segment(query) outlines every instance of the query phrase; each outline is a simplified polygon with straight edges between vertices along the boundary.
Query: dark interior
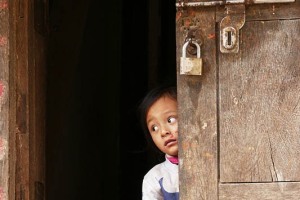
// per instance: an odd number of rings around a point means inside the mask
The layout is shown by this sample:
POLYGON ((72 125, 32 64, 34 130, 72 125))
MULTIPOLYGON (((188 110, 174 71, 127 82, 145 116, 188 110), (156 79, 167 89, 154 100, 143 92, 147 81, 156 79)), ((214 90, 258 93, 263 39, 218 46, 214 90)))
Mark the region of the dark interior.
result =
POLYGON ((148 149, 136 116, 136 108, 139 102, 149 89, 164 83, 176 84, 175 1, 163 0, 126 1, 116 0, 103 1, 97 0, 49 0, 49 19, 47 95, 46 172, 46 200, 69 200, 109 199, 140 200, 143 175, 159 160, 148 149))

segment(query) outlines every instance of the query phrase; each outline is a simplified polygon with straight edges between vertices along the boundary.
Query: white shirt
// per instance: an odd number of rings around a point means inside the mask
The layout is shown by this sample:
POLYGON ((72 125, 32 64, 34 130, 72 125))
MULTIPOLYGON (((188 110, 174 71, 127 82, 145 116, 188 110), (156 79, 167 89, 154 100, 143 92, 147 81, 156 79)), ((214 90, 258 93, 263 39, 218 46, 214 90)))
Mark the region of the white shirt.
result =
POLYGON ((179 198, 179 190, 178 165, 174 164, 172 164, 167 158, 165 161, 155 166, 144 176, 142 190, 143 195, 142 199, 145 200, 178 200, 179 198))

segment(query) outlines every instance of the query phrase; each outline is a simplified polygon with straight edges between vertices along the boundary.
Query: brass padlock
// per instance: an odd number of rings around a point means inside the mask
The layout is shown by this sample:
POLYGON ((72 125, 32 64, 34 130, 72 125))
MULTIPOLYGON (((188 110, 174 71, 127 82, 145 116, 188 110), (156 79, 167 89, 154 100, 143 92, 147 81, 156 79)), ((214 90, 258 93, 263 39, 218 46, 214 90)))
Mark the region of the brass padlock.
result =
POLYGON ((188 40, 183 46, 182 52, 182 56, 180 62, 180 74, 191 75, 201 75, 202 73, 202 62, 200 45, 197 42, 188 40), (197 46, 197 56, 196 58, 186 57, 186 49, 188 45, 190 42, 197 46))

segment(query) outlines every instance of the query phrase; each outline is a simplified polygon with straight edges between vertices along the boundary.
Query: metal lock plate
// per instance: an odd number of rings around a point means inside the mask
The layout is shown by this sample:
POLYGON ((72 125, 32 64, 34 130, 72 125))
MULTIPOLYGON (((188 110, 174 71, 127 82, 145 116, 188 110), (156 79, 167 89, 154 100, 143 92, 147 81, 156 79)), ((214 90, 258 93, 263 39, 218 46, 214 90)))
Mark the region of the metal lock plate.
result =
POLYGON ((182 56, 180 60, 180 74, 189 75, 201 75, 202 73, 202 62, 200 45, 194 41, 190 41, 189 39, 183 46, 182 52, 182 56), (187 58, 186 55, 186 49, 188 45, 190 42, 196 45, 197 49, 197 57, 195 58, 187 58))
POLYGON ((237 5, 227 5, 225 6, 226 10, 226 16, 221 20, 220 25, 220 51, 223 53, 238 53, 239 51, 239 31, 243 26, 245 22, 245 6, 244 4, 241 4, 237 5))

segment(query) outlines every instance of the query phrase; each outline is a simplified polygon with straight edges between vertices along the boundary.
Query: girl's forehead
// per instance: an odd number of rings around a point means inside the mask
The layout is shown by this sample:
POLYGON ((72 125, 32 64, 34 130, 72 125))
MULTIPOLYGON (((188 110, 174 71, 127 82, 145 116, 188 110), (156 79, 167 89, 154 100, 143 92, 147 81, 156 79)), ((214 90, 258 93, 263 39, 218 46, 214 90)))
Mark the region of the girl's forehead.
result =
POLYGON ((159 111, 167 109, 172 109, 176 108, 177 110, 177 101, 172 98, 168 96, 163 96, 158 99, 150 106, 149 111, 152 109, 159 111))
POLYGON ((152 119, 155 118, 157 118, 166 114, 173 112, 177 112, 177 101, 172 98, 167 96, 164 96, 160 98, 155 102, 150 107, 147 114, 147 122, 152 119))

